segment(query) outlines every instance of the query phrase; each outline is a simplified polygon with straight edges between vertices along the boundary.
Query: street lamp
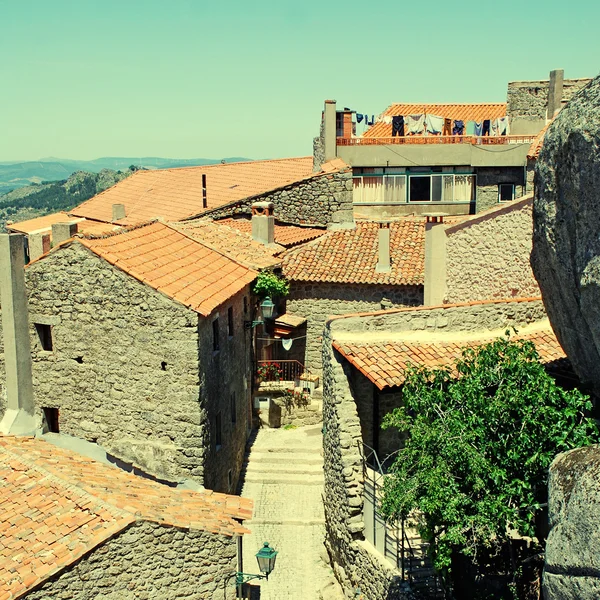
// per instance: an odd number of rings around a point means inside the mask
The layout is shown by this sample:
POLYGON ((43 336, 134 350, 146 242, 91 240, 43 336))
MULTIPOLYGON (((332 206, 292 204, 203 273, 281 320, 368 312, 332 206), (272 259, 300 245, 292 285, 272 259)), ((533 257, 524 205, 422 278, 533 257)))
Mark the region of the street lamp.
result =
POLYGON ((275 306, 270 297, 266 297, 260 304, 261 318, 257 320, 249 321, 244 322, 246 328, 249 329, 253 328, 259 325, 264 324, 265 319, 269 319, 273 318, 275 306))
POLYGON ((264 542, 263 546, 256 555, 259 568, 262 574, 252 574, 240 572, 241 571, 236 572, 236 584, 238 588, 238 592, 241 594, 243 584, 254 579, 268 579, 268 577, 274 569, 278 552, 269 546, 269 542, 264 542))

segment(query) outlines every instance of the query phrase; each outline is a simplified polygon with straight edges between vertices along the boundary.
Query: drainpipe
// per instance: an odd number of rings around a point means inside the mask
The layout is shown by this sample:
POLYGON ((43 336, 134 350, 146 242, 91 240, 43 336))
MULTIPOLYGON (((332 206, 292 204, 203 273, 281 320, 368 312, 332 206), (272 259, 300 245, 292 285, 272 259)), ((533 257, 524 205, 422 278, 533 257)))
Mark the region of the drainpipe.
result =
POLYGON ((21 234, 0 234, 0 286, 6 379, 7 408, 0 424, 0 433, 18 435, 34 434, 36 427, 35 411, 32 380, 32 367, 28 317, 28 307, 24 271, 24 245, 25 237, 21 234))
POLYGON ((427 219, 425 229, 425 266, 424 289, 424 306, 435 306, 443 304, 446 291, 446 238, 445 227, 443 223, 443 219, 446 215, 442 213, 425 213, 427 219))

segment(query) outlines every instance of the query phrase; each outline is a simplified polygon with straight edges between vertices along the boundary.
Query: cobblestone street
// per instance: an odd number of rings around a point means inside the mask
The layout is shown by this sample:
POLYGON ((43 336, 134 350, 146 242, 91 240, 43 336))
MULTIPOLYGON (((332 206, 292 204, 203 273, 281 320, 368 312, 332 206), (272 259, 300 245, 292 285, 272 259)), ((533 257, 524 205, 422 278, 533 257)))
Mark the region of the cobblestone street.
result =
POLYGON ((328 578, 329 567, 322 562, 324 530, 324 520, 322 499, 323 485, 323 470, 321 425, 290 430, 280 429, 263 429, 258 432, 249 455, 242 495, 255 501, 255 511, 253 519, 245 523, 253 534, 244 537, 244 572, 257 572, 256 553, 266 541, 279 552, 275 570, 268 580, 252 581, 261 588, 261 600, 318 600, 320 590, 328 578))

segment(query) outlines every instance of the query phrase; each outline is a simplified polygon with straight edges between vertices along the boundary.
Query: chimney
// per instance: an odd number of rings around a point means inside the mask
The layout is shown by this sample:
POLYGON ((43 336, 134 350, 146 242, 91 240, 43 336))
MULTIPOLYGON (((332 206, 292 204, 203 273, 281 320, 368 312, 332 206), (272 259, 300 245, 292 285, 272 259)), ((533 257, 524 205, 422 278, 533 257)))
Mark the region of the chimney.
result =
POLYGON ((547 116, 548 120, 552 119, 560 109, 562 105, 564 74, 564 70, 554 70, 550 72, 549 87, 548 93, 547 116))
POLYGON ((266 245, 274 244, 274 204, 271 202, 257 202, 252 205, 252 238, 257 241, 266 245))
POLYGON ((425 265, 424 288, 424 306, 435 306, 443 304, 446 292, 446 234, 443 219, 446 215, 442 213, 425 213, 427 219, 425 229, 425 265))
POLYGON ((207 209, 207 181, 206 174, 202 174, 202 204, 203 208, 207 209))
POLYGON ((77 223, 72 223, 67 222, 63 223, 56 223, 52 225, 52 242, 54 246, 73 237, 77 233, 78 229, 77 223))
POLYGON ((35 410, 33 395, 31 351, 28 320, 28 309, 24 270, 24 236, 20 234, 0 234, 0 284, 4 346, 4 359, 6 374, 7 407, 0 424, 0 433, 17 435, 32 434, 36 428, 35 410))
POLYGON ((51 247, 50 242, 50 233, 33 233, 28 235, 29 251, 29 258, 31 262, 49 251, 51 247))
POLYGON ((376 266, 376 272, 390 272, 391 268, 390 253, 390 224, 387 222, 383 222, 379 224, 378 235, 378 262, 376 266))
POLYGON ((112 204, 112 221, 114 222, 125 218, 126 216, 125 204, 112 204))
POLYGON ((324 154, 325 162, 336 158, 337 154, 337 150, 336 146, 337 142, 336 137, 336 100, 326 100, 324 110, 324 154))

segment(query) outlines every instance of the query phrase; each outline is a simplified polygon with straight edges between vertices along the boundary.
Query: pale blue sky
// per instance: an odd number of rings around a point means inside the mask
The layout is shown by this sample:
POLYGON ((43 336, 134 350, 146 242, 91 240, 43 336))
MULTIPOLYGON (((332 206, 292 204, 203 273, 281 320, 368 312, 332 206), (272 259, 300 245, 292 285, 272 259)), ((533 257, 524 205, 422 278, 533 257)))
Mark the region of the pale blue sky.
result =
POLYGON ((508 80, 547 78, 550 69, 565 68, 565 78, 596 76, 600 70, 599 1, 517 0, 478 0, 401 2, 397 0, 328 2, 324 0, 228 0, 0 0, 0 161, 48 157, 88 159, 104 156, 160 156, 177 158, 239 156, 255 158, 305 155, 312 153, 312 138, 317 134, 323 99, 334 98, 340 105, 375 114, 394 101, 457 102, 505 101, 508 80))

